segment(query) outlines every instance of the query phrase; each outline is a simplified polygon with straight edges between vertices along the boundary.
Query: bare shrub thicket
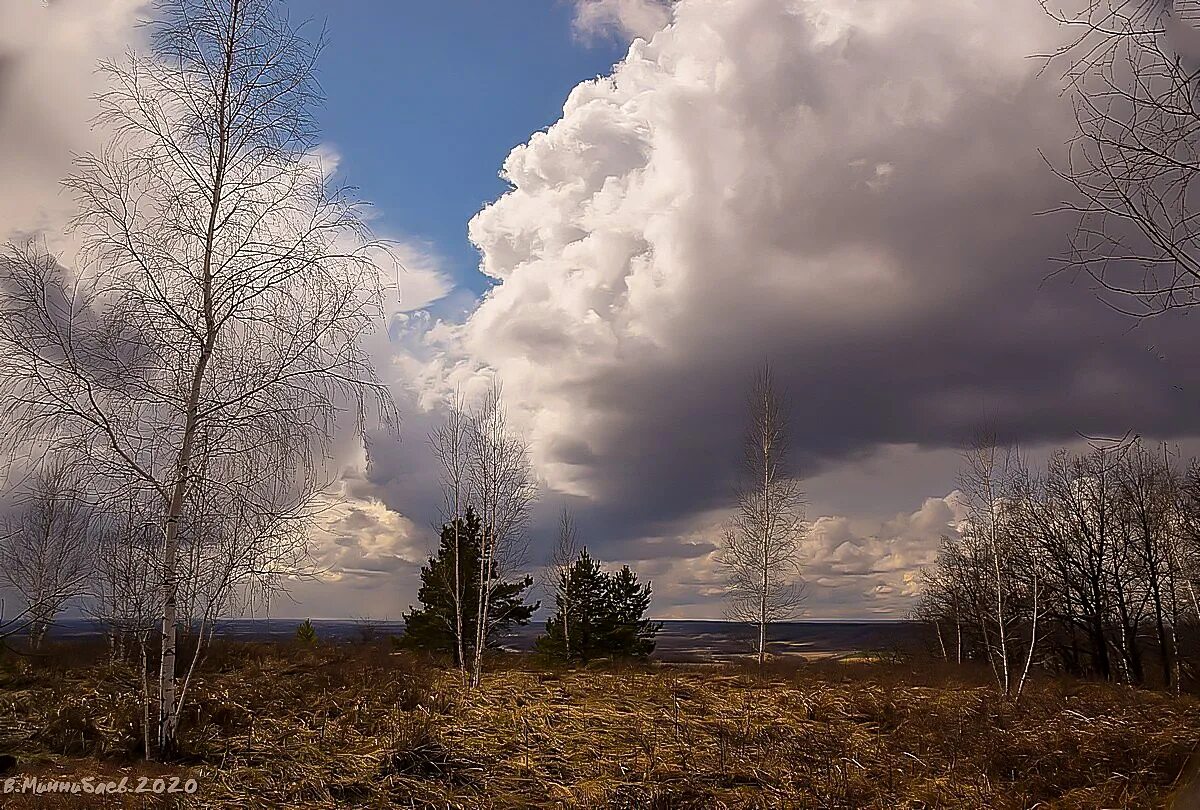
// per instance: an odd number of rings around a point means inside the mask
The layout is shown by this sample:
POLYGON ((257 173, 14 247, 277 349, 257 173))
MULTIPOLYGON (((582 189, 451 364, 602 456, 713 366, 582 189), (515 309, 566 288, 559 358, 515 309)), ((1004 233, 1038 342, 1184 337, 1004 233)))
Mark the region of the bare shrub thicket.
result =
POLYGON ((123 500, 110 502, 99 518, 94 569, 86 605, 88 614, 103 627, 113 660, 133 660, 147 653, 156 622, 161 620, 160 592, 155 583, 160 569, 160 538, 152 499, 127 492, 123 500))
POLYGON ((34 472, 17 493, 15 508, 0 525, 0 582, 20 596, 24 604, 6 619, 0 618, 0 636, 27 629, 31 649, 37 650, 53 622, 68 601, 84 592, 91 574, 96 534, 93 513, 79 491, 80 482, 72 475, 68 466, 59 459, 34 472))
POLYGON ((1132 442, 1095 448, 1079 455, 1057 451, 1038 475, 1018 467, 1005 486, 965 493, 968 514, 957 538, 945 538, 935 564, 924 572, 924 591, 917 615, 932 623, 946 659, 986 661, 995 669, 999 683, 1018 695, 1030 666, 1135 684, 1151 682, 1178 687, 1182 678, 1196 676, 1188 642, 1197 632, 1196 582, 1200 574, 1200 465, 1186 464, 1163 448, 1132 442))

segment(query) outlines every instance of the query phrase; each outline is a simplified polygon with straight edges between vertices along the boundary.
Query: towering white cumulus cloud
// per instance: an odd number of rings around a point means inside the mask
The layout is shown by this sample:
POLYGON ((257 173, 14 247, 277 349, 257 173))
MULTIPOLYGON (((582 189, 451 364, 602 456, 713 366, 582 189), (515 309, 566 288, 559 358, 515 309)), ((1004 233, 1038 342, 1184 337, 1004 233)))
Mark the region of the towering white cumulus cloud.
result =
MULTIPOLYGON (((528 429, 539 471, 551 490, 587 498, 597 525, 620 542, 694 531, 700 514, 726 502, 736 461, 744 391, 752 368, 768 357, 791 390, 799 460, 810 475, 886 446, 952 447, 986 416, 1027 443, 1060 441, 1078 430, 1187 433, 1189 404, 1170 394, 1173 382, 1200 383, 1200 368, 1166 368, 1123 334, 1127 326, 1066 281, 1041 286, 1065 247, 1070 221, 1034 214, 1054 207, 1065 195, 1038 152, 1055 155, 1072 131, 1071 111, 1052 75, 1038 79, 1039 60, 1062 34, 1035 3, 1005 4, 982 0, 683 0, 671 6, 663 28, 635 42, 611 75, 575 87, 558 122, 512 151, 502 170, 513 189, 474 218, 468 231, 496 285, 464 324, 435 326, 427 336, 435 359, 423 369, 425 390, 448 389, 494 373, 503 378, 515 416, 528 429)), ((911 500, 946 494, 951 482, 911 500)), ((924 533, 922 542, 936 548, 937 533, 924 533)))
POLYGON ((670 0, 578 0, 573 25, 576 33, 586 38, 601 36, 607 33, 617 33, 629 38, 639 37, 648 39, 667 24, 670 19, 670 0))
MULTIPOLYGON (((806 0, 685 0, 675 6, 675 22, 648 42, 637 42, 611 76, 580 85, 569 97, 561 120, 511 153, 502 172, 515 188, 472 220, 469 234, 482 252, 482 271, 501 282, 446 345, 452 359, 498 370, 525 406, 552 483, 593 495, 602 482, 587 482, 588 461, 631 411, 668 407, 672 391, 647 388, 657 378, 667 386, 700 377, 707 388, 724 387, 764 355, 817 354, 828 372, 831 349, 883 348, 880 335, 932 314, 984 274, 973 253, 991 262, 1004 241, 1031 227, 1035 202, 1020 204, 1022 182, 1043 199, 1047 185, 1036 151, 1036 135, 1060 136, 1046 120, 1057 101, 1051 88, 1033 90, 1035 64, 1024 58, 1044 43, 1046 22, 1036 13, 1007 12, 1004 37, 996 36, 993 3, 806 0)), ((1032 280, 1029 252, 1007 251, 1027 263, 1016 270, 1032 280)))

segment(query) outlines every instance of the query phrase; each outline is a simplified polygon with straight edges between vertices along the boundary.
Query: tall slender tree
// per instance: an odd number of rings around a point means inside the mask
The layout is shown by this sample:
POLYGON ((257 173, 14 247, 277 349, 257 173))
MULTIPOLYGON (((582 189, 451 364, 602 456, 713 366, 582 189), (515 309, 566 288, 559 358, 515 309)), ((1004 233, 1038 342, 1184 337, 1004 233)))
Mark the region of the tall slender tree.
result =
POLYGON ((578 546, 576 521, 572 513, 565 506, 560 514, 558 533, 551 558, 547 580, 552 592, 552 597, 562 618, 562 641, 565 658, 571 658, 571 625, 574 620, 574 603, 575 593, 571 586, 573 568, 580 551, 578 546))
POLYGON ((1006 695, 1011 692, 1013 674, 1010 621, 1006 606, 1012 586, 1007 575, 1007 556, 1013 542, 1012 519, 1021 467, 1016 448, 1000 445, 993 433, 982 433, 962 453, 963 464, 958 475, 958 489, 962 496, 968 517, 963 539, 971 546, 971 553, 974 557, 987 560, 991 571, 989 610, 981 615, 985 637, 989 629, 994 633, 995 643, 987 646, 989 661, 1006 695))
POLYGON ((496 382, 490 388, 471 415, 472 427, 468 444, 469 452, 468 472, 473 502, 482 522, 481 552, 475 625, 475 638, 469 682, 476 687, 480 682, 487 636, 493 623, 499 620, 493 608, 496 591, 503 578, 523 563, 527 547, 526 530, 531 507, 537 494, 526 444, 509 426, 500 383, 496 382))
POLYGON ((462 560, 460 530, 462 523, 463 512, 470 500, 469 460, 472 426, 460 393, 456 392, 445 421, 430 433, 429 441, 439 468, 444 500, 443 510, 446 523, 451 527, 454 565, 448 575, 447 585, 451 597, 455 643, 455 660, 465 680, 467 674, 467 629, 464 623, 464 591, 468 574, 462 570, 462 560))
POLYGON ((769 365, 764 365, 754 380, 748 402, 749 417, 743 443, 742 482, 736 490, 736 509, 724 532, 724 541, 719 560, 727 575, 727 614, 730 619, 757 626, 757 652, 760 665, 766 662, 768 647, 768 628, 773 623, 794 617, 802 606, 803 594, 799 560, 800 546, 806 534, 804 492, 790 465, 790 447, 786 407, 769 365))
MULTIPOLYGON (((331 185, 317 150, 312 108, 321 98, 313 67, 322 44, 308 41, 273 0, 159 0, 149 27, 150 51, 101 66, 111 88, 100 97, 97 124, 114 135, 103 151, 81 157, 68 184, 80 205, 75 227, 84 247, 74 273, 32 247, 12 248, 0 270, 0 362, 4 362, 0 420, 10 440, 30 436, 77 451, 94 481, 154 493, 161 541, 161 635, 156 737, 160 752, 174 749, 179 713, 177 651, 184 527, 198 525, 187 509, 200 500, 199 489, 260 518, 291 520, 324 484, 325 449, 340 412, 349 409, 360 432, 371 401, 389 418, 393 408, 360 343, 381 313, 380 245, 370 240, 355 199, 331 185)), ((239 544, 253 535, 257 520, 243 521, 239 544)))

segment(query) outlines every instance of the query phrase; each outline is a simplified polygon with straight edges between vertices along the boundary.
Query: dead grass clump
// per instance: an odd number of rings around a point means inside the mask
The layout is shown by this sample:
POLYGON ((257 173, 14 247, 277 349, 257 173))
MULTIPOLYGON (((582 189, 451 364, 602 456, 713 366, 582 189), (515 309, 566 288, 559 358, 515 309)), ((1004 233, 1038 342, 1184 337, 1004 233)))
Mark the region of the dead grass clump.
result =
POLYGON ((141 703, 135 674, 127 668, 106 663, 89 669, 64 672, 55 665, 39 668, 36 663, 18 670, 15 677, 0 676, 0 752, 39 756, 79 756, 130 761, 141 755, 141 703))
POLYGON ((54 753, 72 756, 100 755, 103 751, 103 739, 94 722, 90 713, 85 713, 84 709, 77 705, 59 706, 50 716, 45 726, 39 729, 34 739, 37 744, 54 753))
POLYGON ((391 776, 413 777, 451 783, 463 783, 471 765, 454 756, 445 746, 436 725, 427 717, 415 716, 402 722, 379 766, 379 775, 385 778, 391 776))

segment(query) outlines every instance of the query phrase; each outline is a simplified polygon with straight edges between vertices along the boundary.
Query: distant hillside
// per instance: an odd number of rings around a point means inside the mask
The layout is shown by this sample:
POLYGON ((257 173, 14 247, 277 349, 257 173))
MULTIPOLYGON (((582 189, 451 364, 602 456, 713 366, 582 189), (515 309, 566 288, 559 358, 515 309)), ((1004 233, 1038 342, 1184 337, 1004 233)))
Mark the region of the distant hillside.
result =
MULTIPOLYGON (((772 650, 776 655, 833 656, 863 651, 913 650, 922 644, 923 632, 919 623, 903 621, 802 621, 775 625, 771 631, 772 650)), ((728 622, 665 620, 658 636, 654 659, 671 662, 697 662, 726 660, 749 654, 753 651, 753 627, 728 622)), ((219 637, 242 640, 278 640, 292 638, 300 618, 251 618, 223 620, 218 627, 219 637)), ((312 619, 318 637, 327 640, 351 640, 361 638, 364 632, 377 636, 400 635, 405 627, 403 621, 375 621, 356 619, 312 619)), ((90 619, 61 619, 54 627, 50 638, 74 639, 98 636, 100 631, 90 619)), ((535 622, 516 631, 506 640, 505 647, 515 651, 531 651, 535 637, 543 632, 544 622, 535 622)))

